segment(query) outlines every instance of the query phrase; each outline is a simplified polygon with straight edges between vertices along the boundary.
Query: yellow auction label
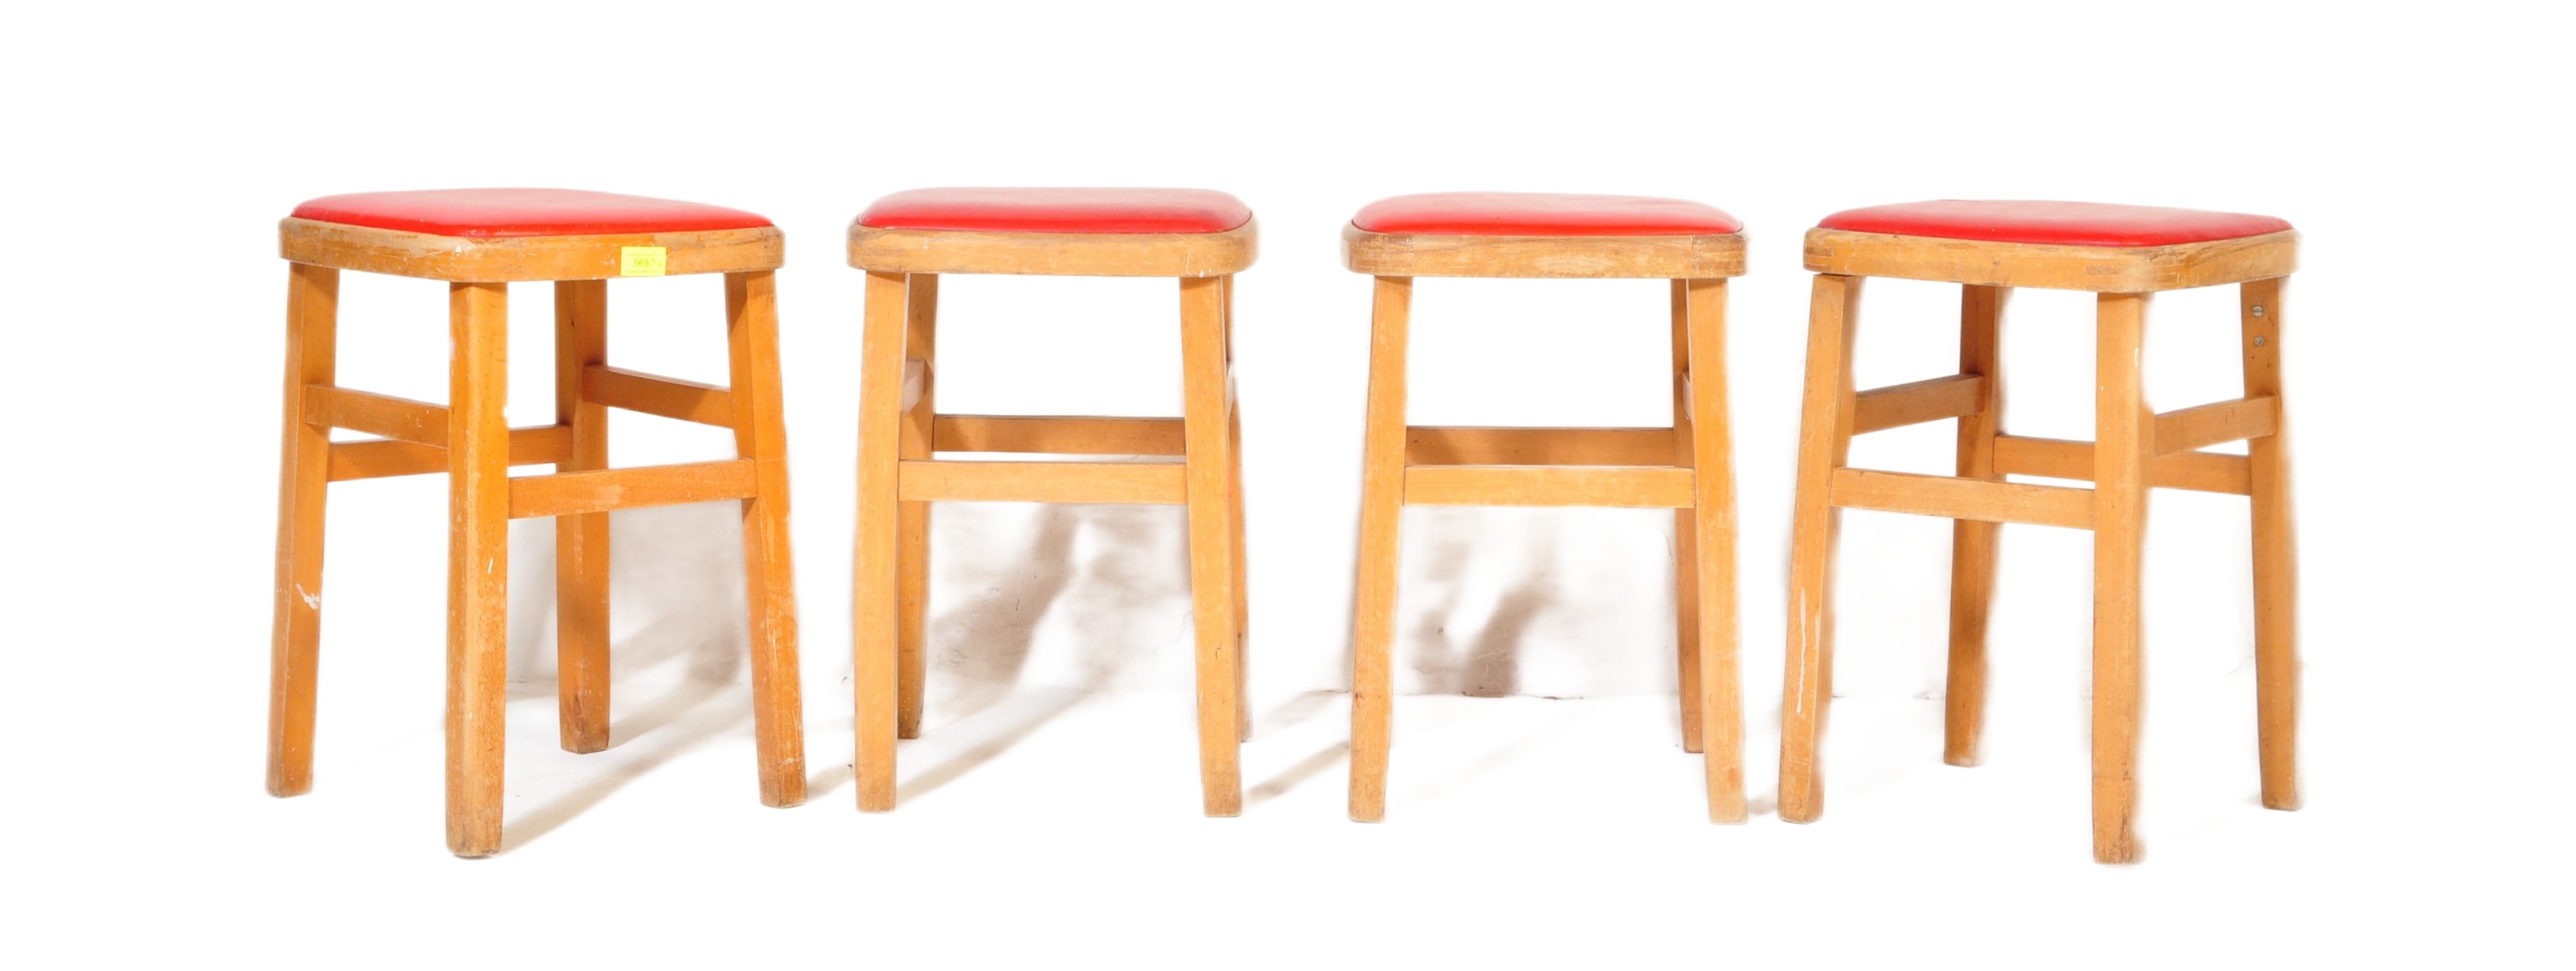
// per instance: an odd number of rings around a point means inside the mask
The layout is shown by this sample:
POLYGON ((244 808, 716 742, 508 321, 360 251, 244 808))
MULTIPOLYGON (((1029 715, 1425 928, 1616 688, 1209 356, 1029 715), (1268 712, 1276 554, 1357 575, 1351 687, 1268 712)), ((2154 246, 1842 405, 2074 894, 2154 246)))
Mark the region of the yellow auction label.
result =
POLYGON ((620 249, 620 275, 629 277, 642 276, 662 276, 666 274, 667 260, 666 247, 654 246, 627 246, 620 249))

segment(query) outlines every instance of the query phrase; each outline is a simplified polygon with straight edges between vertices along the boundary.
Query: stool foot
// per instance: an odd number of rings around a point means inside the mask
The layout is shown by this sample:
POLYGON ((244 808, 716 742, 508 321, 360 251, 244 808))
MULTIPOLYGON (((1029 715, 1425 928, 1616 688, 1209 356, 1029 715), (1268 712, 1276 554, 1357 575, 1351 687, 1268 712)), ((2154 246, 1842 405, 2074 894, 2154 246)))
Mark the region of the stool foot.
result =
POLYGON ((281 798, 303 794, 311 788, 312 748, 318 687, 317 672, 325 509, 330 447, 328 429, 307 422, 302 412, 306 385, 334 383, 338 269, 291 263, 288 298, 283 437, 281 457, 276 578, 273 594, 272 673, 267 740, 266 788, 281 798))
POLYGON ((1399 527, 1404 496, 1406 365, 1411 278, 1376 278, 1366 418, 1363 485, 1356 588, 1349 814, 1356 821, 1375 822, 1384 818, 1391 729, 1391 652, 1397 591, 1399 527))
POLYGON ((2098 864, 2119 865, 2139 863, 2143 856, 2143 847, 2132 832, 2131 821, 2124 816, 2117 821, 2118 831, 2104 833, 2102 819, 2097 812, 2094 858, 2098 864))

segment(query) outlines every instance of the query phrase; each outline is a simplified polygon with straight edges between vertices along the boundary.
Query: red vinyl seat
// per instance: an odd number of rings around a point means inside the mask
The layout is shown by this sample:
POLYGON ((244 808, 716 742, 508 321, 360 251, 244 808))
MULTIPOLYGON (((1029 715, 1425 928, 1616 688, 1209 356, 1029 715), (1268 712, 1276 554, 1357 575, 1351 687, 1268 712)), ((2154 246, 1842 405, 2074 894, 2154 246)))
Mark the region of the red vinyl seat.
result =
POLYGON ((361 193, 320 197, 297 206, 291 217, 313 221, 444 236, 486 238, 640 234, 763 228, 774 224, 758 214, 717 206, 645 197, 577 190, 530 188, 486 188, 361 193))
POLYGON ((1853 209, 1831 215, 1819 223, 1820 229, 2007 243, 2129 248, 2162 246, 2259 236, 2293 229, 2287 221, 2267 216, 2160 207, 2077 202, 1936 200, 1853 209))
POLYGON ((1683 236, 1735 234, 1743 229, 1739 219, 1713 207, 1683 200, 1634 196, 1493 192, 1454 192, 1399 196, 1377 201, 1361 209, 1351 222, 1356 228, 1371 233, 1500 236, 1683 236))
POLYGON ((1243 226, 1253 218, 1249 207, 1234 196, 1213 190, 1154 188, 1091 188, 961 187, 908 190, 880 198, 857 218, 860 226, 888 229, 1091 234, 1198 234, 1227 232, 1243 226))

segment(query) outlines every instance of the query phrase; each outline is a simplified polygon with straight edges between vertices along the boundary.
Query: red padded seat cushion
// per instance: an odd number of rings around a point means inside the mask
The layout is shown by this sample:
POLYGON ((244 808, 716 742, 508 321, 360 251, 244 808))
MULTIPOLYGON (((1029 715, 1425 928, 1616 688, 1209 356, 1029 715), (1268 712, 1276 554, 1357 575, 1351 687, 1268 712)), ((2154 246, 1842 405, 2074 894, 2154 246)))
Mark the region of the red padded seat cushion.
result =
POLYGON ((654 198, 577 190, 530 188, 488 188, 361 193, 320 197, 297 206, 291 216, 307 220, 445 236, 498 238, 582 235, 613 235, 759 228, 773 226, 771 220, 753 213, 716 206, 654 198))
POLYGON ((1240 228, 1253 218, 1248 205, 1228 194, 1211 190, 1155 188, 959 188, 912 189, 879 198, 857 218, 861 226, 890 229, 1092 234, 1218 233, 1240 228))
POLYGON ((1732 234, 1742 231, 1741 221, 1717 208, 1683 200, 1634 196, 1488 192, 1455 192, 1398 196, 1370 203, 1351 220, 1359 230, 1376 233, 1506 236, 1654 236, 1732 234))
POLYGON ((1831 215, 1819 223, 1819 229, 2011 243, 2107 247, 2150 247, 2250 237, 2290 230, 2291 224, 2275 217, 2172 208, 2078 202, 1938 200, 1853 209, 1831 215))

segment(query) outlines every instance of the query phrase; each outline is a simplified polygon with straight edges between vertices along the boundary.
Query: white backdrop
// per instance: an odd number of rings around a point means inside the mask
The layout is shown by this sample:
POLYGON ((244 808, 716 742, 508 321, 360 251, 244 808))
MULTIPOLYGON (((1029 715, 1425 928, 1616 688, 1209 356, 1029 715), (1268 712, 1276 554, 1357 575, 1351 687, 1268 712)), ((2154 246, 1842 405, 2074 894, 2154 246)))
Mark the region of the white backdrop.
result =
MULTIPOLYGON (((572 186, 720 203, 771 215, 789 235, 780 289, 811 762, 846 766, 850 530, 861 276, 843 263, 843 227, 875 195, 935 185, 1168 185, 1226 189, 1251 203, 1266 238, 1237 295, 1249 519, 1254 710, 1268 717, 1346 685, 1369 283, 1338 266, 1337 229, 1360 204, 1400 192, 1475 189, 1663 194, 1714 203, 1746 220, 1752 261, 1730 304, 1750 777, 1762 810, 1772 791, 1789 499, 1807 288, 1799 235, 1838 208, 1928 198, 2078 198, 2279 214, 2304 234, 2284 346, 2300 515, 2311 810, 2264 832, 2302 835, 2319 859, 2393 861, 2370 877, 2491 894, 2531 863, 2564 873, 2566 841, 2537 814, 2560 800, 2566 658, 2567 514, 2548 483, 2569 332, 2564 23, 2537 8, 2469 3, 2386 10, 2260 4, 1672 5, 1144 4, 456 4, 36 8, 3 34, 12 300, 8 728, 13 824, 52 841, 35 872, 67 881, 65 931, 119 918, 107 874, 231 880, 203 852, 239 832, 204 813, 280 819, 256 789, 265 683, 283 288, 272 224, 300 199, 345 191, 485 185, 572 186)), ((1418 510, 1406 513, 1400 691, 1603 698, 1671 693, 1670 516, 1659 512, 1418 510)), ((1191 640, 1179 509, 949 505, 938 513, 933 720, 1019 691, 1186 691, 1191 640)), ((1426 280, 1417 290, 1412 421, 1422 424, 1643 425, 1669 422, 1661 283, 1426 280)), ((1178 414, 1177 299, 1169 281, 972 278, 942 285, 941 406, 960 413, 1178 414)), ((365 738, 435 743, 443 637, 443 481, 430 477, 334 487, 324 635, 323 776, 366 760, 365 738)), ((2148 772, 2207 753, 2241 803, 2254 784, 2246 514, 2230 497, 2158 493, 2149 537, 2148 772)), ((614 526, 619 696, 740 700, 740 553, 731 509, 713 505, 618 513, 614 526)), ((1937 698, 1945 639, 1947 524, 1859 512, 1844 520, 1837 687, 1848 700, 1937 698)), ((2081 750, 2089 612, 2087 538, 2069 530, 2007 529, 1995 623, 1992 730, 2081 750)), ((438 283, 349 275, 342 290, 341 382, 442 401, 446 331, 438 283)), ((2008 426, 2020 434, 2089 438, 2090 300, 2026 291, 2007 308, 2008 426)), ((720 284, 691 277, 611 287, 616 364, 721 382, 720 284)), ((2236 396, 2233 293, 2160 295, 2151 312, 2149 391, 2160 411, 2236 396)), ((1501 915, 1456 915, 1499 876, 1385 847, 1337 875, 1267 883, 1215 924, 1279 935, 1252 903, 1331 914, 1338 881, 1383 865, 1466 926, 1441 949, 1495 947, 1501 915)), ((1866 388, 1948 373, 1955 363, 1955 289, 1881 280, 1865 296, 1858 379, 1866 388)), ((513 523, 512 672, 517 697, 551 694, 550 524, 513 523)), ((513 424, 550 419, 548 288, 513 288, 513 424)), ((612 458, 639 465, 729 455, 723 432, 621 416, 612 458)), ((332 846, 437 864, 429 790, 332 846)), ((1947 423, 1863 439, 1855 463, 1917 472, 1947 469, 1947 423)), ((2425 948, 2514 910, 2455 897, 2374 930, 2425 948)), ((2218 868, 2095 899, 2187 908, 2195 888, 2244 885, 2218 868)), ((1668 917, 1716 920, 1787 871, 1729 870, 1752 879, 1668 917)), ((1172 866, 1147 839, 1135 858, 1056 857, 1047 873, 1172 866)), ((846 767, 797 818, 827 830, 847 824, 846 767)), ((2407 897, 2342 879, 2300 886, 2356 906, 2407 897)), ((1336 824, 1339 767, 1314 774, 1311 815, 1336 824)), ((2332 941, 2256 923, 2236 937, 2323 948, 2332 941)), ((1821 829, 1781 866, 1835 854, 1869 878, 1821 829)), ((2037 882, 2018 900, 2040 909, 2086 899, 2037 882)), ((296 828, 280 825, 259 852, 295 852, 296 828)))

